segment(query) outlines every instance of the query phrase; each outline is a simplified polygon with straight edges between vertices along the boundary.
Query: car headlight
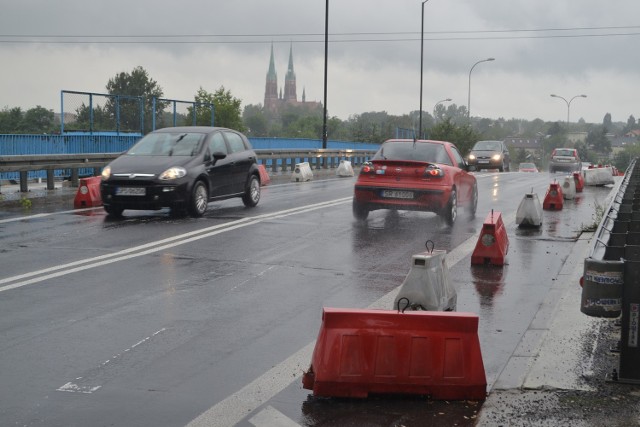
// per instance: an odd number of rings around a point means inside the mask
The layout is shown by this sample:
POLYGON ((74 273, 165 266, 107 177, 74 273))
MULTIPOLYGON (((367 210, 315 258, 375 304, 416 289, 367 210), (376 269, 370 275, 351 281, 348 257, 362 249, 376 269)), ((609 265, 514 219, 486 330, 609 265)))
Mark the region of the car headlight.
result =
POLYGON ((469 154, 468 159, 469 160, 475 160, 476 158, 477 157, 473 154, 469 154))
POLYGON ((181 167, 171 167, 159 175, 159 179, 162 180, 171 180, 178 179, 184 177, 187 173, 186 169, 185 169, 181 167))
POLYGON ((110 166, 107 166, 102 170, 101 175, 102 180, 107 180, 110 178, 111 174, 111 170, 110 166))
POLYGON ((500 159, 502 158, 501 154, 496 154, 492 156, 492 159, 496 161, 502 160, 500 159))

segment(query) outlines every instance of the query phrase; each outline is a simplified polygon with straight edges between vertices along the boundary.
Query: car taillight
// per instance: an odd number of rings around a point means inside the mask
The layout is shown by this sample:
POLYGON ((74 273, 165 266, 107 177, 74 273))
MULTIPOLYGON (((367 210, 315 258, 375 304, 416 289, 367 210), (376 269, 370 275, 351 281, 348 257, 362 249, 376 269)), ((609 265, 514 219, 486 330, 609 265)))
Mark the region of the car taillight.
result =
POLYGON ((372 173, 374 172, 374 168, 372 164, 368 163, 365 162, 361 168, 360 173, 372 173))
POLYGON ((437 166, 431 165, 426 168, 424 173, 425 177, 433 178, 436 177, 444 177, 444 171, 439 167, 437 166))

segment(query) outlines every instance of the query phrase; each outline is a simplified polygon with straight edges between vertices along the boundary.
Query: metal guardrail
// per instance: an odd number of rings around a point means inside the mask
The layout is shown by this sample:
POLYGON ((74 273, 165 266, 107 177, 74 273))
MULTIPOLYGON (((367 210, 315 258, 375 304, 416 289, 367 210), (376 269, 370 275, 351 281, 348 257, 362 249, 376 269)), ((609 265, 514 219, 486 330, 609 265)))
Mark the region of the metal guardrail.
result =
MULTIPOLYGON (((35 171, 46 171, 47 190, 55 189, 55 180, 54 171, 61 170, 69 171, 71 185, 77 187, 79 182, 79 169, 94 168, 94 175, 98 175, 103 167, 111 161, 118 157, 121 153, 94 153, 90 154, 65 154, 0 156, 0 173, 7 172, 19 172, 20 192, 28 192, 28 172, 35 171)), ((349 160, 355 165, 361 164, 375 154, 375 150, 325 149, 281 150, 260 149, 255 151, 258 157, 258 162, 273 172, 279 172, 293 171, 296 163, 309 162, 313 168, 334 168, 338 166, 341 160, 349 160)))

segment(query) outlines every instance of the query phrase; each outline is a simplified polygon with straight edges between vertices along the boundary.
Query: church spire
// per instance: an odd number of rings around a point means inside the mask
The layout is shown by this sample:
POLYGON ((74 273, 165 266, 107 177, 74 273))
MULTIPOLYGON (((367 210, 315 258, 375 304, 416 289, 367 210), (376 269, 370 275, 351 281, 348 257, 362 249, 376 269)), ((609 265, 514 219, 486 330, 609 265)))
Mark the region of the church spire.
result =
POLYGON ((264 107, 269 109, 273 109, 277 108, 278 93, 277 82, 277 75, 275 69, 275 65, 273 48, 273 44, 272 42, 269 67, 266 79, 265 92, 264 107))
POLYGON ((296 86, 296 78, 294 70, 293 61, 292 45, 291 43, 287 75, 286 73, 285 80, 284 97, 285 101, 297 101, 296 86))

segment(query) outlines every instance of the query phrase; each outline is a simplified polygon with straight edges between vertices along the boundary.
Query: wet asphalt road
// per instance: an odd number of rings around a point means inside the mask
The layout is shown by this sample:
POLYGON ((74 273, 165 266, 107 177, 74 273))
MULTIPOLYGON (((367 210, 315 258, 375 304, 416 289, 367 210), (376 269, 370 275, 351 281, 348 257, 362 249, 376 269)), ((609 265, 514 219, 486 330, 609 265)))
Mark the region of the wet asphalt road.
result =
POLYGON ((68 200, 43 208, 3 208, 0 216, 0 419, 3 425, 83 426, 90 425, 147 426, 221 425, 264 426, 280 416, 305 426, 474 425, 481 402, 438 402, 409 398, 374 398, 363 401, 315 399, 301 387, 300 375, 311 360, 306 356, 318 332, 322 306, 363 308, 383 304, 402 282, 410 267, 411 255, 422 252, 427 238, 449 253, 450 275, 458 290, 458 310, 480 314, 479 334, 489 391, 535 315, 584 227, 594 224, 596 205, 603 204, 611 188, 589 187, 561 211, 545 213, 541 230, 520 230, 514 225, 515 211, 523 195, 533 189, 542 200, 551 178, 548 174, 480 173, 478 215, 471 220, 462 212, 453 228, 446 227, 437 216, 428 213, 376 211, 365 223, 357 223, 350 212, 354 178, 276 184, 263 188, 262 200, 256 209, 245 209, 239 199, 213 204, 203 219, 171 218, 167 212, 125 212, 125 220, 111 220, 99 209, 71 211, 68 200), (471 267, 469 258, 485 217, 493 209, 502 213, 510 241, 506 267, 471 267), (232 399, 253 396, 245 407, 232 399), (269 377, 275 368, 279 377, 269 377))

